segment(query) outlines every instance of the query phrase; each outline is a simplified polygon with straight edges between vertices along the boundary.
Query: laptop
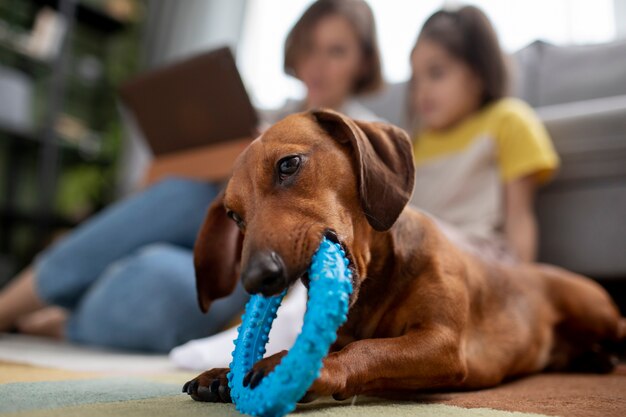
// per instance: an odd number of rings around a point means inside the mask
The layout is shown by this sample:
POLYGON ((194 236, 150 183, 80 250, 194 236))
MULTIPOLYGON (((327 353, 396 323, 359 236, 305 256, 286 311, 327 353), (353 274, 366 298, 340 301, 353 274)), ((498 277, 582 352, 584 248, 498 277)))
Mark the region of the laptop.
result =
POLYGON ((119 90, 122 101, 131 112, 147 143, 156 157, 169 154, 182 152, 252 136, 258 125, 258 117, 251 103, 240 76, 232 53, 229 48, 223 47, 140 75, 122 85, 119 90))

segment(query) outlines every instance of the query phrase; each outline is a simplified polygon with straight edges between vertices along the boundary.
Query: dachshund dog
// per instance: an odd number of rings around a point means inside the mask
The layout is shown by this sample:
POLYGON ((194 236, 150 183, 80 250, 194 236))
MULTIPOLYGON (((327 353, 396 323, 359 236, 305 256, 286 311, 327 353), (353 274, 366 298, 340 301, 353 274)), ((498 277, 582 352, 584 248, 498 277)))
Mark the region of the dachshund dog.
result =
MULTIPOLYGON (((232 292, 240 275, 244 288, 252 294, 276 295, 300 278, 307 285, 306 271, 323 235, 343 245, 353 270, 353 289, 348 317, 323 363, 321 374, 301 401, 306 402, 323 395, 343 399, 359 394, 373 394, 396 390, 475 389, 494 386, 507 379, 546 370, 582 370, 604 373, 613 369, 615 350, 623 349, 626 338, 626 322, 607 293, 594 281, 553 266, 504 262, 473 252, 449 237, 428 214, 406 207, 414 185, 414 170, 410 140, 402 130, 387 124, 355 121, 333 111, 320 110, 289 116, 266 131, 239 156, 225 191, 210 208, 197 240, 194 258, 200 307, 206 312, 212 301, 232 292)), ((183 390, 198 401, 231 402, 226 376, 229 369, 211 369, 185 384, 183 390)), ((243 381, 254 388, 284 355, 285 351, 259 361, 243 381)))

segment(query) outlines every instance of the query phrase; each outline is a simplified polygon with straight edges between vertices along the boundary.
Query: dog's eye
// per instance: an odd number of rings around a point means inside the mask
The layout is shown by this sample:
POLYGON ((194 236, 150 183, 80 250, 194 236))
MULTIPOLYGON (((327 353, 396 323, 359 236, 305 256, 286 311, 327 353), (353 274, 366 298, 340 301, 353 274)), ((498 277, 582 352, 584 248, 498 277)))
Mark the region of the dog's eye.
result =
POLYGON ((279 179, 282 181, 297 172, 300 166, 301 162, 301 156, 290 156, 284 158, 279 161, 278 166, 279 179))
POLYGON ((227 216, 233 220, 237 225, 239 228, 243 228, 245 225, 245 224, 242 218, 236 213, 230 210, 227 211, 227 216))

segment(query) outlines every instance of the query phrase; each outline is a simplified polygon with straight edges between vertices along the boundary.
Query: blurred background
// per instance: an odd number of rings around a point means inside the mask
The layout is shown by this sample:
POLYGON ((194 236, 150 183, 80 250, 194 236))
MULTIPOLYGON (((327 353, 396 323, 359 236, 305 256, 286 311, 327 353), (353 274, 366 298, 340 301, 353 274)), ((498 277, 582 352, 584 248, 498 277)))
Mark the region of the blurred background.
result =
MULTIPOLYGON (((234 53, 246 89, 256 108, 277 108, 289 97, 301 97, 304 91, 298 81, 283 73, 283 47, 286 34, 312 0, 0 0, 0 286, 31 260, 34 255, 62 233, 135 187, 151 156, 137 141, 137 133, 118 98, 118 86, 136 75, 221 46, 229 46, 234 53)), ((530 0, 513 2, 479 0, 462 2, 482 7, 494 24, 504 48, 515 65, 514 93, 534 106, 546 124, 565 163, 557 181, 545 190, 538 204, 541 226, 541 258, 610 282, 626 279, 626 0, 530 0)), ((375 97, 364 97, 363 102, 389 120, 402 126, 400 106, 410 72, 409 55, 423 21, 435 10, 458 2, 435 0, 368 0, 375 14, 387 88, 375 97)))

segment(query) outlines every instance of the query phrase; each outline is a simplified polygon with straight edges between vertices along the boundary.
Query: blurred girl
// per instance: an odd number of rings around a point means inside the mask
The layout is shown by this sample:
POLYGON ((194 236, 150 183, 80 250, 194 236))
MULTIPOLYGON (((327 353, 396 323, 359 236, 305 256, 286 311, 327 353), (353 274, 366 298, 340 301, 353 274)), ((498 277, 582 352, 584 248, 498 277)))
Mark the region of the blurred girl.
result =
POLYGON ((534 261, 537 248, 537 229, 533 206, 536 187, 547 181, 558 166, 558 158, 544 127, 529 106, 519 100, 506 97, 508 77, 506 64, 495 33, 487 17, 477 8, 469 6, 455 11, 442 10, 435 13, 425 22, 411 55, 412 71, 412 98, 410 106, 417 123, 414 145, 414 157, 416 165, 416 182, 412 203, 461 231, 474 247, 494 256, 522 261, 534 261))

